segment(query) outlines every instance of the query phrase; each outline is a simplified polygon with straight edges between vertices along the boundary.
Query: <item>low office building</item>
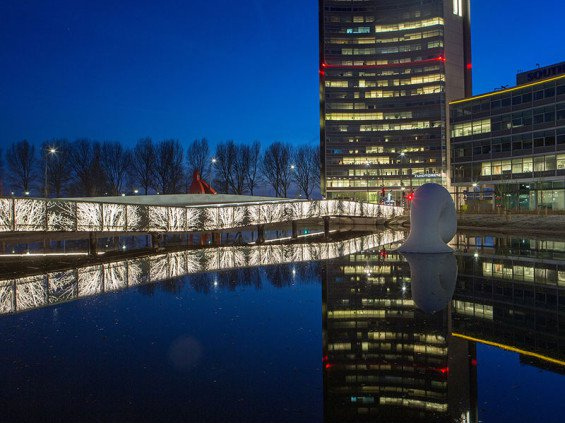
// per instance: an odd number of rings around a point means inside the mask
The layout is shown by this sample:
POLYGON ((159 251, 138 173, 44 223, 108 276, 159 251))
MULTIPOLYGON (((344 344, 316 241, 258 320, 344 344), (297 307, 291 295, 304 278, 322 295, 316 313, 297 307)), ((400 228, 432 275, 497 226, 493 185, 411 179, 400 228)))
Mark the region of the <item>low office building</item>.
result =
POLYGON ((452 188, 456 195, 458 206, 468 207, 469 205, 510 209, 534 210, 538 209, 565 210, 565 63, 517 74, 517 86, 450 102, 451 144, 451 176, 452 188))

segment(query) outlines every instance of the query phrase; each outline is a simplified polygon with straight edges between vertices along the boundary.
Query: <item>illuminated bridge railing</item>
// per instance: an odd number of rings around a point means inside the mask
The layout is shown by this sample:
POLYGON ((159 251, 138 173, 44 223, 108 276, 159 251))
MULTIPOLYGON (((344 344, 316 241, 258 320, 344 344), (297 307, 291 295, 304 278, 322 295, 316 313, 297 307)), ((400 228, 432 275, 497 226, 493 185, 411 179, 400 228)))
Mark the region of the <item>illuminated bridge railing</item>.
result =
POLYGON ((375 248, 402 240, 405 232, 388 230, 379 233, 343 241, 325 243, 283 244, 209 248, 167 253, 98 264, 32 276, 26 276, 0 280, 0 315, 28 310, 104 293, 192 274, 250 267, 295 263, 319 260, 328 260, 375 248))
POLYGON ((284 200, 260 203, 216 204, 197 206, 162 206, 88 202, 84 201, 15 198, 0 199, 0 232, 27 232, 31 231, 54 232, 177 232, 208 231, 326 217, 360 217, 390 219, 403 213, 403 209, 398 207, 341 200, 322 200, 318 201, 292 200, 284 200))

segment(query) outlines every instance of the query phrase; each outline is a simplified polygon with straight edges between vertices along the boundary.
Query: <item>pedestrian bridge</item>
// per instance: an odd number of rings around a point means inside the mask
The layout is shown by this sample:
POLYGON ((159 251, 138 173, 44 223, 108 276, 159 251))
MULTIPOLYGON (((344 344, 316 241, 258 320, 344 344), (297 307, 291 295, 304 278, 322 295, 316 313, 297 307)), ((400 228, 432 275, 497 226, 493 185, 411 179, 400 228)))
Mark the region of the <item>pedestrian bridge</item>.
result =
POLYGON ((344 218, 368 218, 385 222, 404 214, 404 209, 399 207, 342 200, 298 200, 261 197, 224 195, 185 194, 181 195, 162 195, 60 199, 0 198, 0 235, 27 232, 60 233, 81 232, 132 233, 165 233, 210 232, 249 227, 335 217, 344 218))

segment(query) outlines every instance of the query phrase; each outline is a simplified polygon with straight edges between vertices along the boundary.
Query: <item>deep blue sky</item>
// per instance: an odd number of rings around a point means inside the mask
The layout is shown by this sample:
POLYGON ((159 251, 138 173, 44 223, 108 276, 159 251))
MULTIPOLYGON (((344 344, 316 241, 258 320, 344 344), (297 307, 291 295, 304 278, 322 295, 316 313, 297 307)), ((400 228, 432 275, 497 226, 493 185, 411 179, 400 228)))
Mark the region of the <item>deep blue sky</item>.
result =
MULTIPOLYGON (((213 142, 229 139, 245 142, 258 139, 264 143, 279 140, 295 143, 318 143, 318 35, 317 0, 212 0, 208 1, 176 0, 149 1, 145 0, 1 0, 0 8, 0 143, 4 145, 25 138, 37 143, 55 137, 107 139, 133 143, 140 137, 177 138, 184 142, 204 136, 213 142)), ((474 91, 478 93, 514 83, 516 71, 565 60, 563 21, 565 6, 562 0, 472 0, 474 91)))

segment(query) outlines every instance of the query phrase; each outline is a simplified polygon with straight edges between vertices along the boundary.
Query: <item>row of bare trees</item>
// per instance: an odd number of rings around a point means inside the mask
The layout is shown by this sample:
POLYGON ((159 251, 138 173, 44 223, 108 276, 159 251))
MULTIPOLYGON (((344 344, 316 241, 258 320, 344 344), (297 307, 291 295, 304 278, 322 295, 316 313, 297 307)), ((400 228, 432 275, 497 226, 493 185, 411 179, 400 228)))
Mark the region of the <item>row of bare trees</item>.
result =
MULTIPOLYGON (((159 193, 163 194, 184 193, 196 170, 221 193, 257 195, 259 190, 263 194, 281 197, 298 196, 310 199, 320 182, 320 165, 319 148, 307 146, 295 147, 285 143, 275 142, 269 145, 263 151, 258 140, 250 144, 241 144, 230 140, 218 144, 213 153, 206 139, 195 140, 187 146, 186 151, 178 140, 170 139, 155 142, 150 138, 142 138, 131 149, 118 142, 110 141, 101 142, 81 139, 72 142, 62 139, 44 142, 39 148, 25 140, 11 144, 5 152, 5 166, 1 168, 4 191, 14 195, 63 196, 95 196, 139 193, 144 194, 159 193)), ((0 166, 4 163, 0 155, 0 166)))

